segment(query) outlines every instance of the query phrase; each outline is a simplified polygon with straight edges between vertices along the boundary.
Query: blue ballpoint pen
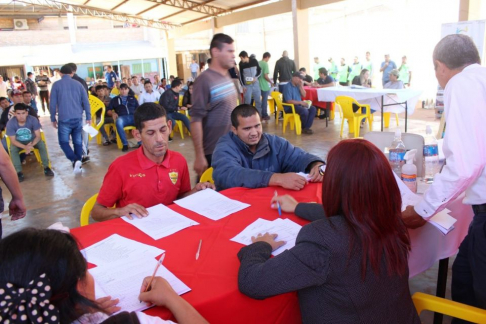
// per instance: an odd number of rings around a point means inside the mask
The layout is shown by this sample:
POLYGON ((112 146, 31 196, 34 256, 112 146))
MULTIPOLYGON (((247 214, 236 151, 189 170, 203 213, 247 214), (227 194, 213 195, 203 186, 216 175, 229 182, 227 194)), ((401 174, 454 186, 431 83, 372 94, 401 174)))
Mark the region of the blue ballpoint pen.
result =
MULTIPOLYGON (((282 215, 281 207, 279 202, 277 200, 277 205, 279 217, 283 216, 282 215)), ((274 196, 274 197, 278 197, 278 194, 276 190, 275 189, 274 196)))

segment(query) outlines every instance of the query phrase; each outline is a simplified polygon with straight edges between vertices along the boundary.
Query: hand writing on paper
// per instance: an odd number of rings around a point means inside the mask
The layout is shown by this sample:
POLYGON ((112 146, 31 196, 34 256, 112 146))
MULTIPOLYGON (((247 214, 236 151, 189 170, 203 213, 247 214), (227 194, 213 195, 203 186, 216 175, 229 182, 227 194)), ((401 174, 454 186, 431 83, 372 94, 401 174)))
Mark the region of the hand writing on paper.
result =
POLYGON ((140 291, 139 300, 145 302, 159 306, 167 306, 173 301, 179 297, 168 282, 164 278, 155 276, 147 290, 147 285, 148 285, 152 277, 148 277, 144 278, 140 291), (144 292, 146 290, 148 291, 144 292))
POLYGON ((103 297, 96 300, 96 302, 99 306, 103 310, 110 315, 117 312, 121 310, 121 308, 117 306, 115 306, 119 303, 119 299, 112 299, 111 296, 106 296, 108 297, 103 297))
POLYGON ((255 237, 253 236, 251 237, 252 243, 259 242, 265 242, 271 245, 272 249, 272 251, 274 251, 285 244, 287 243, 284 241, 276 241, 278 234, 269 234, 268 232, 262 235, 261 233, 259 234, 255 237))
POLYGON ((408 228, 415 229, 420 227, 426 224, 426 222, 423 217, 422 217, 417 213, 416 212, 413 206, 407 206, 405 210, 402 213, 402 219, 404 222, 406 227, 408 228))
POLYGON ((288 195, 284 195, 282 196, 276 196, 272 197, 271 203, 271 207, 272 209, 276 209, 278 208, 277 203, 277 201, 280 205, 282 211, 285 212, 290 213, 294 213, 297 205, 298 203, 292 196, 288 195))
POLYGON ((120 217, 125 216, 127 216, 131 221, 133 218, 132 214, 138 218, 147 217, 148 215, 148 211, 142 206, 138 204, 134 203, 118 209, 118 213, 120 217))

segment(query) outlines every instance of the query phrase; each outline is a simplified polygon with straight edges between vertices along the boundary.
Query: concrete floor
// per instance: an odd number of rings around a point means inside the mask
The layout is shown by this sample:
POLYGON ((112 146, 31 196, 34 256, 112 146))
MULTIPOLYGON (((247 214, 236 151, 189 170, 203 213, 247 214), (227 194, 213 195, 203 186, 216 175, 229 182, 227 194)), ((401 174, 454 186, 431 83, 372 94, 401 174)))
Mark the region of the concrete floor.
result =
MULTIPOLYGON (((58 221, 71 228, 79 226, 79 218, 81 209, 85 201, 99 190, 108 167, 113 160, 123 154, 114 144, 106 147, 96 144, 95 140, 90 142, 90 154, 91 162, 83 166, 83 171, 81 175, 73 176, 71 163, 66 159, 58 144, 57 133, 51 124, 48 116, 41 116, 41 122, 47 141, 49 153, 55 177, 51 178, 45 177, 42 169, 33 156, 28 157, 27 164, 22 167, 26 179, 21 185, 28 211, 24 220, 12 221, 8 217, 8 212, 4 212, 3 227, 4 236, 29 226, 44 228, 58 221)), ((335 120, 330 122, 326 129, 325 121, 316 119, 313 126, 314 134, 297 136, 294 132, 287 130, 285 136, 291 143, 319 156, 325 158, 330 148, 340 140, 339 134, 341 121, 338 115, 335 120)), ((430 124, 433 128, 435 134, 439 126, 439 121, 434 118, 434 110, 419 109, 409 118, 408 132, 425 135, 425 125, 430 124)), ((412 293, 419 291, 435 295, 437 272, 437 263, 434 267, 410 280, 410 288, 412 293)), ((188 162, 193 184, 195 180, 195 175, 192 169, 192 164, 194 160, 194 153, 192 141, 188 136, 182 141, 177 133, 170 145, 170 149, 182 153, 188 162)), ((264 131, 282 136, 282 124, 276 125, 273 119, 263 127, 264 131)), ((6 207, 11 196, 1 181, 5 203, 6 207)), ((376 117, 373 126, 374 130, 380 131, 380 117, 375 113, 376 117)), ((432 315, 425 313, 421 317, 424 323, 432 323, 432 315)), ((404 116, 400 117, 400 125, 403 132, 404 126, 404 116)), ((365 126, 361 134, 367 131, 369 126, 365 126)), ((446 318, 443 323, 450 323, 450 319, 446 318)), ((343 130, 347 133, 347 124, 343 130)), ((450 299, 450 287, 447 292, 450 299)), ((394 124, 393 118, 390 125, 394 124)), ((389 130, 394 132, 394 127, 389 130)))

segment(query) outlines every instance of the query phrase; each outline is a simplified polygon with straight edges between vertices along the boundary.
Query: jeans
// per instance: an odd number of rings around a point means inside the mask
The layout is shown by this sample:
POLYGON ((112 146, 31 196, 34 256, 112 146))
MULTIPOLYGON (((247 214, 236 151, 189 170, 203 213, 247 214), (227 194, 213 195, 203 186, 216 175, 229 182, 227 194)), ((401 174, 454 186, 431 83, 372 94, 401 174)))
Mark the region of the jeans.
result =
MULTIPOLYGON (((486 213, 476 213, 470 226, 467 235, 461 244, 457 255, 452 267, 452 275, 451 292, 452 300, 479 308, 486 309, 486 217, 486 213)), ((453 319, 452 323, 456 324, 461 323, 470 323, 462 320, 453 319)))
MULTIPOLYGON (((22 171, 22 164, 21 159, 19 153, 23 149, 11 144, 10 147, 11 159, 15 169, 17 173, 22 171)), ((40 154, 43 167, 45 168, 49 166, 49 161, 46 147, 44 142, 41 140, 33 147, 39 150, 39 154, 40 154)))
POLYGON ((284 86, 290 81, 286 81, 288 82, 279 83, 278 88, 280 93, 283 93, 283 90, 284 86))
POLYGON ((58 122, 58 137, 60 146, 64 153, 67 158, 72 162, 74 162, 82 159, 82 150, 83 152, 82 143, 83 140, 82 135, 82 118, 72 118, 74 119, 69 119, 58 122), (74 147, 74 152, 70 145, 70 136, 74 147))
POLYGON ((128 145, 126 134, 123 128, 129 126, 134 126, 134 116, 132 115, 122 115, 124 116, 119 116, 116 120, 116 126, 118 134, 123 145, 128 145))
POLYGON ((175 120, 179 120, 183 122, 184 125, 188 130, 190 133, 190 122, 186 115, 177 112, 173 112, 171 113, 167 113, 167 117, 169 121, 170 119, 172 123, 172 128, 173 130, 176 124, 175 120))
POLYGON ((49 91, 47 90, 40 90, 39 93, 41 103, 43 112, 47 111, 46 110, 45 107, 45 103, 47 104, 47 108, 49 111, 49 91))
MULTIPOLYGON (((312 126, 314 119, 316 115, 316 109, 313 105, 309 108, 299 105, 294 105, 295 109, 295 112, 300 116, 303 130, 304 129, 310 129, 312 126)), ((292 108, 288 106, 284 106, 284 109, 286 113, 292 113, 292 108)))
POLYGON ((197 71, 195 72, 191 72, 191 75, 193 79, 194 81, 197 76, 197 71))
MULTIPOLYGON (((101 134, 105 140, 105 141, 109 141, 109 137, 107 133, 106 134, 105 125, 106 124, 114 123, 114 122, 113 118, 105 115, 104 122, 104 123, 99 130, 101 134)), ((98 118, 97 116, 96 122, 98 123, 100 120, 99 116, 98 118)))
POLYGON ((268 99, 270 92, 270 90, 266 91, 261 90, 261 107, 262 117, 268 117, 268 99))
POLYGON ((260 86, 258 82, 256 82, 250 85, 245 85, 246 91, 244 95, 244 103, 247 104, 251 104, 252 95, 255 102, 255 106, 261 116, 262 114, 261 101, 261 93, 260 86))

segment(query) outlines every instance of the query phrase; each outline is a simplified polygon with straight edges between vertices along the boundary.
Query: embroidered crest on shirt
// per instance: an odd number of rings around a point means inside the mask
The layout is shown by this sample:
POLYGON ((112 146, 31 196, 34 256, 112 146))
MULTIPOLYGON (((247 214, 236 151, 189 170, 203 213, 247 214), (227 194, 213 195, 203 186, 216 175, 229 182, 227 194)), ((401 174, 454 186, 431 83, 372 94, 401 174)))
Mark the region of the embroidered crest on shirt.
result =
POLYGON ((129 174, 129 175, 131 178, 140 177, 140 178, 145 177, 145 174, 141 173, 137 173, 139 174, 129 174))
POLYGON ((174 170, 171 170, 171 172, 169 172, 169 176, 171 181, 174 185, 177 183, 178 179, 178 172, 174 170))

